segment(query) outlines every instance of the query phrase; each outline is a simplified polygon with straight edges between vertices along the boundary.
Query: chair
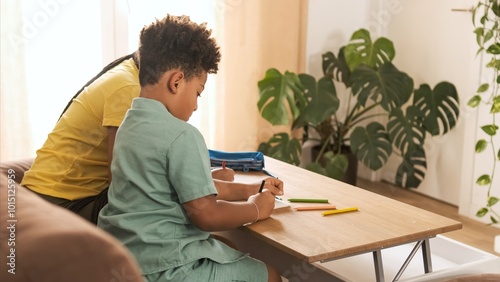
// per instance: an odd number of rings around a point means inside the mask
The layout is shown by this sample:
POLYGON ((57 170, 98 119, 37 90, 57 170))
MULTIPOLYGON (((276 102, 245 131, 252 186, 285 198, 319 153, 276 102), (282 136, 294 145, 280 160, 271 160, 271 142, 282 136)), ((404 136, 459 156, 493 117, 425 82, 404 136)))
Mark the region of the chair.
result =
POLYGON ((144 281, 140 270, 134 259, 128 251, 118 240, 79 216, 63 208, 54 205, 42 199, 29 190, 19 185, 25 172, 31 165, 32 159, 0 163, 0 200, 2 208, 0 214, 0 263, 4 266, 0 275, 0 281, 26 282, 73 281, 79 282, 96 281, 144 281))

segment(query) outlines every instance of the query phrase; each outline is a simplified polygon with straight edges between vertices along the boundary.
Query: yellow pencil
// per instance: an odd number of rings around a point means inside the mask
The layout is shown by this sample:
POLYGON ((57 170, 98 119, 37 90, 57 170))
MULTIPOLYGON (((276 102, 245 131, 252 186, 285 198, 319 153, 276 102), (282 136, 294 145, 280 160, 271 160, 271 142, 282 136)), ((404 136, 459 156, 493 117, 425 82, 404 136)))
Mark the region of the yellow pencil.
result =
POLYGON ((322 212, 322 215, 325 216, 335 214, 349 212, 354 211, 358 211, 358 207, 349 207, 351 208, 347 208, 335 210, 326 211, 322 212))

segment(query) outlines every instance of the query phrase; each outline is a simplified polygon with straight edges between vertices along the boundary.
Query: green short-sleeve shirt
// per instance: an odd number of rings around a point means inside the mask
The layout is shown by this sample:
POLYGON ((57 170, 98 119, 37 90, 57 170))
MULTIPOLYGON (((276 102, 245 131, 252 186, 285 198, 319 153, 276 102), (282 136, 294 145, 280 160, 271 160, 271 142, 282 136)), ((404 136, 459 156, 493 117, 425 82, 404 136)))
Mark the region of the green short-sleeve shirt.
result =
POLYGON ((183 265, 206 257, 220 263, 233 262, 247 256, 210 237, 210 233, 201 230, 191 223, 187 213, 192 212, 203 212, 203 205, 197 209, 188 211, 183 208, 182 203, 217 193, 211 177, 210 164, 207 147, 201 134, 195 127, 172 116, 161 102, 144 98, 136 98, 117 132, 111 169, 112 173, 112 181, 108 194, 108 203, 100 212, 98 225, 123 242, 136 258, 144 274, 155 273, 183 265))

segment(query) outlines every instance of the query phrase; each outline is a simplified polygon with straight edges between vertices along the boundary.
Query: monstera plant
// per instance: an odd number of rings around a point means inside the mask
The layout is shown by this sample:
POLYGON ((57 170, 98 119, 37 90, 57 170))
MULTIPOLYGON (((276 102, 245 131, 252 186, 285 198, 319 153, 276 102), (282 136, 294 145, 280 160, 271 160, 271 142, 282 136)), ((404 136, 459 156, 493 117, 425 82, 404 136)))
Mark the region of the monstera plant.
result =
POLYGON ((341 179, 349 164, 344 150, 348 148, 357 159, 373 171, 382 168, 393 154, 399 155, 401 161, 396 174, 396 184, 404 188, 417 187, 425 177, 427 167, 424 143, 428 135, 436 136, 447 133, 455 126, 459 115, 459 102, 456 88, 449 82, 440 82, 433 88, 426 84, 421 85, 415 90, 413 79, 407 74, 399 70, 392 62, 395 56, 394 44, 386 38, 382 37, 373 42, 368 31, 363 28, 353 33, 348 44, 341 48, 336 56, 331 52, 323 53, 322 58, 323 76, 318 79, 308 74, 298 74, 287 71, 283 73, 273 68, 267 70, 264 78, 258 82, 260 96, 257 105, 261 116, 273 125, 290 125, 292 130, 303 130, 300 138, 295 138, 290 134, 284 132, 276 133, 266 142, 259 144, 259 150, 270 156, 300 166, 302 146, 308 140, 318 143, 318 153, 311 163, 304 165, 308 169, 334 178, 341 179))

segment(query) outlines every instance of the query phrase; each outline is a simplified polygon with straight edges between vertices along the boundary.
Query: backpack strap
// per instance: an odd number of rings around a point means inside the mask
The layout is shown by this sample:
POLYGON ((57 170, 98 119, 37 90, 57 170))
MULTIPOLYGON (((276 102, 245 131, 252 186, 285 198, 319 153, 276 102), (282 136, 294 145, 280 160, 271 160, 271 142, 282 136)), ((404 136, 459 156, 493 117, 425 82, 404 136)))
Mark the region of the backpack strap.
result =
POLYGON ((138 66, 138 63, 135 55, 135 51, 133 53, 123 56, 115 60, 107 65, 95 76, 89 81, 73 96, 64 109, 59 118, 59 120, 62 116, 67 110, 72 103, 75 98, 87 87, 97 79, 105 73, 116 66, 122 62, 131 58, 133 58, 136 65, 138 66))

